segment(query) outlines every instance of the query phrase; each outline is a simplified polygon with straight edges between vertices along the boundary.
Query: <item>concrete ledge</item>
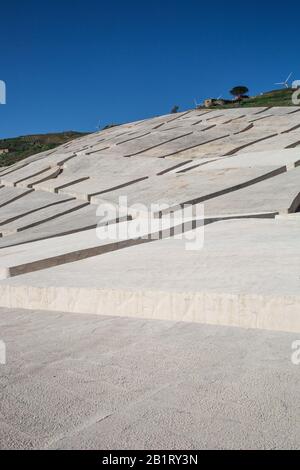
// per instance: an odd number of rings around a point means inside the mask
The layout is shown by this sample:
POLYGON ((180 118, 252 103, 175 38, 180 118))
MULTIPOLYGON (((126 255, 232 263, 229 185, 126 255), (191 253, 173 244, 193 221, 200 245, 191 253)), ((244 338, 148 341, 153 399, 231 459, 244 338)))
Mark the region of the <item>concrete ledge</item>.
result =
POLYGON ((0 208, 4 207, 21 198, 22 198, 32 192, 33 192, 33 189, 15 188, 5 188, 5 190, 7 190, 3 196, 4 197, 0 199, 0 208))
POLYGON ((10 285, 0 284, 0 307, 64 311, 70 313, 80 313, 174 321, 203 323, 204 324, 233 326, 238 327, 300 333, 300 296, 286 296, 238 295, 222 294, 210 292, 176 292, 141 290, 100 289, 52 287, 35 287, 27 285, 10 285))
POLYGON ((293 221, 300 222, 300 212, 298 213, 294 213, 278 214, 275 218, 275 220, 289 221, 293 221))
POLYGON ((70 214, 83 208, 89 205, 87 202, 79 202, 74 199, 59 206, 49 206, 41 211, 30 214, 7 224, 0 226, 0 232, 3 237, 23 231, 44 224, 48 222, 70 214))
MULTIPOLYGON (((26 176, 22 177, 19 176, 20 179, 1 179, 1 183, 8 187, 15 187, 26 181, 33 180, 37 177, 46 173, 48 174, 49 170, 50 172, 52 167, 48 166, 43 168, 36 171, 32 170, 33 172, 30 171, 28 175, 27 173, 26 176)), ((27 187, 26 184, 25 187, 27 187)))

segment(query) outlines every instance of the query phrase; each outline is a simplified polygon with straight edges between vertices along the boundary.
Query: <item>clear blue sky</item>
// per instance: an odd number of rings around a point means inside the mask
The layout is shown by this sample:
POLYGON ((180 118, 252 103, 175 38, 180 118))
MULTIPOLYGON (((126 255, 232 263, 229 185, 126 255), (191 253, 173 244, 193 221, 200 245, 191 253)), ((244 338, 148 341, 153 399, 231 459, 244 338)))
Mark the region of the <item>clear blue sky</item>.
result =
POLYGON ((99 120, 102 126, 112 122, 121 123, 166 113, 177 103, 182 110, 193 107, 193 98, 200 100, 210 96, 227 95, 230 88, 238 84, 248 84, 252 94, 271 89, 275 81, 283 81, 292 70, 296 79, 300 79, 299 36, 300 3, 288 0, 279 4, 265 0, 244 2, 231 0, 205 2, 198 0, 121 0, 11 0, 1 4, 0 53, 0 79, 7 82, 7 105, 0 105, 0 137, 69 130, 95 130, 99 120))

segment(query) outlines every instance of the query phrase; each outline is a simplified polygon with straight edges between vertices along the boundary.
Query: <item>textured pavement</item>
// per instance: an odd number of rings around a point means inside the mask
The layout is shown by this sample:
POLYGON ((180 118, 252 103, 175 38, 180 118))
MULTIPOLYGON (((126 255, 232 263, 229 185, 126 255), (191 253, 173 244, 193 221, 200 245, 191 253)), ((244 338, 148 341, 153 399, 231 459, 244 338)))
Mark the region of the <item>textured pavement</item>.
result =
POLYGON ((0 337, 7 345, 7 366, 0 365, 0 449, 148 449, 295 449, 300 447, 300 413, 299 398, 300 368, 291 363, 292 342, 298 339, 300 335, 214 326, 87 315, 0 309, 0 337))

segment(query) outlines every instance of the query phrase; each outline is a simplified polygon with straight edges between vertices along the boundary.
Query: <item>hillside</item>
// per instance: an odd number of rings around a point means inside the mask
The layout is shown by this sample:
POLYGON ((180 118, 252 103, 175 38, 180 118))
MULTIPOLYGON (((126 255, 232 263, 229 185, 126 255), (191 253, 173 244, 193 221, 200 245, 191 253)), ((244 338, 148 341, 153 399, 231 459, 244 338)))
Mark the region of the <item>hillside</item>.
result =
POLYGON ((67 131, 67 132, 36 135, 21 136, 19 137, 0 140, 0 151, 6 149, 10 152, 0 155, 0 167, 5 167, 17 162, 29 156, 55 148, 79 137, 86 135, 87 134, 73 131, 67 131))
POLYGON ((35 155, 0 172, 0 308, 21 309, 147 318, 277 330, 300 333, 299 267, 300 263, 299 227, 300 203, 300 107, 266 107, 221 110, 191 110, 122 125, 88 135, 55 149, 50 154, 35 155))
MULTIPOLYGON (((53 149, 77 138, 82 137, 89 134, 73 131, 65 132, 23 136, 7 139, 0 139, 0 167, 6 167, 24 159, 26 157, 53 149), (8 149, 9 153, 1 154, 1 149, 8 149)), ((292 101, 292 95, 295 91, 291 89, 272 90, 261 95, 254 96, 244 102, 234 103, 234 102, 224 105, 213 106, 210 108, 217 109, 256 108, 265 107, 286 107, 295 106, 292 101)), ((107 130, 118 125, 113 124, 105 127, 103 130, 107 130)), ((196 109, 208 109, 201 106, 196 109)))
POLYGON ((266 107, 284 107, 295 106, 292 101, 292 96, 295 90, 290 88, 286 89, 274 90, 270 91, 257 96, 253 96, 249 99, 239 103, 234 103, 228 104, 221 106, 213 106, 213 108, 225 109, 236 108, 266 107))

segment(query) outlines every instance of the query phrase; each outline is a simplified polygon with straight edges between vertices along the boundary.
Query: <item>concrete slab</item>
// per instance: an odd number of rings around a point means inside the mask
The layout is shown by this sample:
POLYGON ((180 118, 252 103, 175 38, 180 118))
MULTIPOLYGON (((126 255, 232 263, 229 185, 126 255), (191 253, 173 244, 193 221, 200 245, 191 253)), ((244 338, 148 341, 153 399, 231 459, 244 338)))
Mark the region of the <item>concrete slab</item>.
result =
POLYGON ((130 181, 125 177, 117 177, 110 181, 109 182, 104 174, 102 178, 92 178, 70 186, 64 187, 58 190, 59 194, 62 194, 77 198, 78 199, 86 201, 90 201, 94 196, 100 194, 104 194, 116 190, 126 188, 139 182, 147 179, 148 177, 144 177, 135 179, 130 181))
POLYGON ((73 213, 67 214, 62 217, 45 222, 41 225, 32 227, 16 234, 8 235, 5 237, 0 239, 0 249, 11 246, 16 246, 34 241, 54 238, 59 236, 66 235, 78 232, 78 233, 95 228, 96 228, 99 223, 99 216, 96 215, 97 207, 88 205, 80 209, 76 210, 76 217, 73 213))
POLYGON ((35 227, 39 226, 51 220, 55 220, 68 214, 72 213, 75 218, 76 216, 76 211, 88 205, 88 203, 86 202, 75 200, 69 200, 71 201, 62 202, 58 205, 50 205, 37 211, 32 212, 29 214, 25 214, 21 217, 0 226, 0 233, 2 237, 3 237, 35 227))
MULTIPOLYGON (((268 142, 268 140, 259 142, 260 143, 255 144, 250 148, 251 152, 257 152, 266 151, 272 148, 277 150, 286 149, 297 142, 298 142, 299 138, 299 132, 295 131, 285 134, 281 134, 277 136, 272 137, 268 142)), ((247 149, 242 149, 239 153, 249 152, 249 148, 247 149)), ((299 147, 297 150, 299 151, 299 147)))
POLYGON ((105 201, 119 204, 120 198, 126 196, 128 205, 143 204, 147 206, 150 211, 152 204, 167 204, 171 206, 177 206, 182 203, 191 203, 202 202, 211 198, 219 196, 248 185, 254 184, 261 180, 274 176, 278 173, 285 171, 285 167, 280 168, 276 167, 252 168, 229 168, 210 170, 208 164, 193 172, 170 174, 147 179, 125 187, 111 191, 106 194, 100 194, 91 198, 91 203, 97 205, 105 201))
MULTIPOLYGON (((25 196, 22 188, 0 188, 0 222, 5 236, 0 241, 0 251, 4 255, 6 247, 19 251, 21 245, 44 240, 50 241, 65 236, 60 246, 55 242, 55 252, 50 253, 51 243, 35 254, 26 253, 27 258, 15 263, 12 267, 28 265, 47 260, 47 252, 53 263, 60 256, 70 252, 73 246, 68 237, 71 233, 77 233, 80 239, 80 253, 88 253, 91 246, 84 232, 97 226, 99 219, 96 214, 97 205, 103 203, 118 205, 120 196, 127 196, 130 214, 136 215, 132 204, 143 203, 151 210, 151 204, 169 204, 173 210, 183 203, 204 204, 206 219, 216 219, 260 217, 274 217, 279 213, 296 212, 300 205, 299 194, 299 157, 297 145, 300 141, 300 115, 297 108, 259 108, 239 109, 229 110, 196 110, 130 123, 77 139, 49 152, 34 156, 3 171, 0 178, 4 184, 32 185, 33 192, 25 196), (71 198, 79 198, 77 202, 62 202, 71 198), (82 203, 88 205, 78 209, 82 203), (67 213, 75 208, 75 213, 67 213)), ((262 310, 262 319, 257 320, 257 328, 265 325, 286 328, 298 328, 298 318, 291 327, 295 304, 299 301, 292 298, 287 322, 270 319, 270 302, 256 297, 251 299, 251 287, 245 294, 245 325, 252 324, 253 318, 248 315, 251 302, 255 304, 255 309, 262 310)), ((217 300, 211 299, 213 307, 208 309, 210 317, 212 310, 228 316, 234 323, 241 324, 236 312, 238 301, 235 297, 232 317, 226 299, 215 306, 217 300)), ((292 224, 296 231, 297 221, 282 219, 277 225, 292 224)), ((145 246, 146 264, 155 243, 145 246)), ((157 299, 156 293, 149 295, 150 312, 157 299)), ((202 300, 190 300, 199 306, 206 302, 202 290, 199 295, 202 300)), ((276 309, 285 308, 284 298, 280 294, 276 309)), ((52 277, 52 268, 43 270, 43 275, 52 277)), ((108 294, 108 305, 114 306, 115 299, 108 294)), ((88 281, 94 269, 87 264, 88 281)), ((252 283, 251 270, 246 261, 245 266, 252 283)), ((132 247, 127 259, 131 259, 131 253, 140 253, 132 247)), ((174 313, 180 316, 181 300, 178 300, 178 311, 174 313)), ((134 293, 132 310, 137 312, 134 293)), ((288 231, 282 235, 289 244, 288 231)), ((225 286, 220 295, 229 295, 225 286)), ((256 230, 251 226, 250 230, 256 238, 256 230)), ((18 252, 10 254, 18 261, 18 252)), ((157 307, 158 316, 163 307, 157 307)), ((179 298, 182 293, 177 285, 179 298)), ((247 226, 247 221, 238 222, 247 226)), ((140 246, 142 260, 144 252, 140 246)), ((105 258, 101 256, 101 267, 105 258)), ((174 311, 167 306, 166 311, 174 311)))
POLYGON ((190 130, 186 131, 180 128, 178 129, 171 130, 167 133, 155 131, 148 135, 135 141, 130 141, 118 146, 113 148, 113 151, 121 155, 128 157, 137 155, 145 151, 159 147, 165 143, 174 141, 192 133, 190 130))
POLYGON ((37 175, 26 179, 16 184, 17 187, 30 188, 34 187, 35 185, 44 181, 45 181, 56 178, 60 173, 62 169, 58 166, 54 166, 47 171, 40 173, 37 175))
MULTIPOLYGON (((159 159, 151 157, 144 159, 139 159, 139 163, 134 159, 126 159, 117 155, 101 153, 100 155, 90 156, 84 156, 84 158, 80 158, 74 159, 64 165, 64 172, 57 178, 58 182, 62 178, 72 175, 78 177, 87 176, 87 170, 91 178, 103 178, 103 176, 111 179, 115 177, 119 179, 123 177, 128 179, 128 181, 138 178, 148 176, 152 176, 174 166, 174 159, 159 159)), ((179 160, 177 164, 185 162, 188 160, 179 160)))
POLYGON ((32 192, 32 189, 26 188, 28 189, 19 188, 4 187, 0 188, 0 208, 2 208, 15 201, 25 196, 31 192, 32 192))
MULTIPOLYGON (((298 368, 292 364, 293 344, 300 334, 299 268, 300 264, 299 220, 300 196, 299 183, 300 107, 217 110, 194 110, 126 124, 77 139, 50 151, 36 155, 0 171, 0 229, 6 236, 0 240, 0 340, 6 342, 8 364, 0 366, 1 405, 0 414, 0 448, 5 449, 215 449, 299 449, 299 410, 296 392, 299 387, 298 368), (182 235, 182 223, 170 232, 168 218, 156 218, 154 226, 144 228, 145 238, 162 222, 161 239, 136 239, 132 229, 144 219, 132 219, 122 237, 97 239, 96 228, 100 221, 96 204, 107 203, 117 206, 120 196, 127 196, 129 208, 122 216, 138 214, 132 203, 144 203, 150 209, 152 203, 167 203, 177 210, 182 203, 204 204, 205 221, 199 220, 182 235)), ((107 224, 102 220, 102 234, 112 228, 114 221, 110 216, 107 224)), ((122 222, 113 228, 125 227, 122 222)))
POLYGON ((155 155, 159 157, 163 157, 175 154, 183 158, 188 158, 214 155, 223 156, 229 154, 235 154, 244 148, 249 148, 250 147, 259 141, 267 140, 274 136, 274 132, 267 132, 263 134, 259 131, 255 131, 251 128, 248 132, 241 134, 234 134, 230 135, 230 130, 223 129, 223 135, 218 128, 218 130, 213 129, 203 133, 202 135, 202 139, 198 141, 198 145, 188 145, 189 142, 185 142, 185 145, 181 147, 173 145, 173 146, 166 145, 154 151, 149 151, 143 155, 147 156, 148 154, 155 155), (211 133, 212 139, 208 138, 208 133, 211 133))
POLYGON ((295 340, 295 334, 279 333, 159 321, 159 322, 112 317, 76 315, 39 311, 6 310, 0 309, 1 338, 7 343, 8 364, 0 367, 1 397, 0 449, 154 449, 295 449, 299 448, 299 411, 296 393, 299 387, 299 370, 291 362, 291 345, 295 340))
POLYGON ((111 251, 115 249, 121 248, 117 242, 100 240, 97 237, 95 228, 92 230, 88 230, 83 233, 74 233, 72 234, 29 243, 15 247, 3 248, 0 252, 0 278, 3 279, 60 265, 101 254, 101 252, 111 251))
POLYGON ((0 303, 1 307, 37 309, 101 314, 158 319, 177 321, 189 321, 222 325, 296 332, 300 332, 300 301, 298 281, 300 255, 299 246, 299 226, 293 223, 280 224, 274 221, 222 221, 205 227, 205 241, 203 249, 192 251, 186 250, 186 241, 171 239, 140 245, 62 266, 1 281, 0 286, 0 303))
MULTIPOLYGON (((176 234, 182 233, 182 225, 180 217, 172 219, 166 218, 162 219, 154 218, 149 225, 149 220, 141 218, 139 223, 140 229, 139 238, 134 237, 134 228, 137 223, 137 219, 116 223, 111 223, 109 228, 102 222, 99 216, 99 222, 97 230, 87 230, 83 232, 51 238, 6 248, 0 249, 0 280, 15 276, 85 259, 109 252, 115 251, 145 243, 152 239, 157 240, 169 238, 171 233, 176 234)), ((31 219, 31 225, 25 226, 25 216, 20 226, 10 226, 10 231, 5 225, 2 229, 2 236, 8 236, 19 231, 28 230, 33 227, 44 224, 48 219, 38 220, 34 223, 31 219)), ((196 214, 185 218, 185 223, 192 221, 194 228, 224 220, 222 217, 204 219, 196 214)), ((235 215, 228 218, 239 220, 245 218, 274 218, 275 214, 261 214, 235 215)), ((60 206, 60 210, 66 210, 66 205, 71 203, 65 203, 60 206)), ((186 226, 185 231, 190 230, 192 225, 186 226)), ((57 212, 56 218, 63 216, 57 212)), ((76 209, 71 206, 71 211, 76 209)))
POLYGON ((266 212, 277 212, 281 213, 296 212, 300 204, 300 192, 299 188, 300 178, 300 169, 298 168, 261 182, 251 187, 243 188, 236 192, 225 194, 220 197, 205 201, 205 212, 206 216, 226 214, 247 213, 263 211, 266 212))
POLYGON ((37 190, 50 192, 54 193, 58 193, 59 189, 64 189, 87 180, 91 177, 87 176, 79 176, 81 175, 76 176, 72 175, 68 176, 63 175, 54 179, 49 179, 47 180, 34 185, 34 189, 37 190))
POLYGON ((144 151, 143 156, 151 155, 156 156, 162 158, 173 155, 180 154, 185 156, 189 156, 189 152, 200 146, 208 145, 213 142, 222 141, 231 134, 227 131, 214 128, 208 130, 204 132, 199 132, 194 129, 190 132, 194 132, 192 134, 184 136, 179 139, 172 141, 167 142, 163 144, 156 148, 150 149, 144 151))
MULTIPOLYGON (((252 108, 224 110, 197 110, 179 114, 175 116, 171 115, 162 116, 152 119, 127 124, 75 140, 60 148, 52 151, 51 158, 53 162, 57 154, 64 149, 70 152, 89 152, 89 149, 96 150, 101 148, 104 142, 111 147, 119 150, 123 146, 115 145, 122 139, 126 140, 126 135, 130 138, 140 134, 150 132, 155 134, 157 132, 168 134, 169 131, 178 132, 183 129, 194 131, 197 127, 196 123, 200 121, 209 124, 224 128, 232 124, 237 123, 242 128, 254 120, 255 127, 260 126, 264 126, 265 131, 271 129, 275 132, 281 132, 289 129, 284 127, 284 123, 296 125, 298 117, 294 112, 298 109, 291 107, 289 108, 252 108)), ((232 126, 232 133, 237 131, 232 126)))
MULTIPOLYGON (((71 198, 69 197, 59 195, 55 195, 40 191, 27 191, 25 194, 21 192, 22 196, 14 201, 2 207, 1 208, 0 227, 5 224, 31 213, 42 210, 50 206, 52 206, 71 200, 71 198)), ((16 190, 9 192, 15 194, 16 190)), ((19 190, 18 188, 17 193, 18 195, 19 190)))
POLYGON ((7 175, 1 177, 1 184, 5 184, 3 185, 8 186, 14 187, 15 185, 33 177, 40 176, 50 170, 50 166, 46 165, 43 160, 40 161, 34 162, 7 175))
MULTIPOLYGON (((196 171, 201 171, 202 169, 207 170, 231 168, 267 167, 278 166, 278 168, 285 166, 289 169, 300 165, 300 153, 299 149, 292 149, 288 150, 268 151, 242 153, 228 158, 220 158, 214 161, 211 161, 206 167, 202 166, 196 171)), ((197 160, 193 160, 191 166, 197 164, 197 160)), ((203 158, 198 161, 202 162, 203 158)))
POLYGON ((280 214, 279 214, 275 217, 276 221, 294 221, 299 223, 300 221, 300 212, 296 212, 298 213, 280 214))

